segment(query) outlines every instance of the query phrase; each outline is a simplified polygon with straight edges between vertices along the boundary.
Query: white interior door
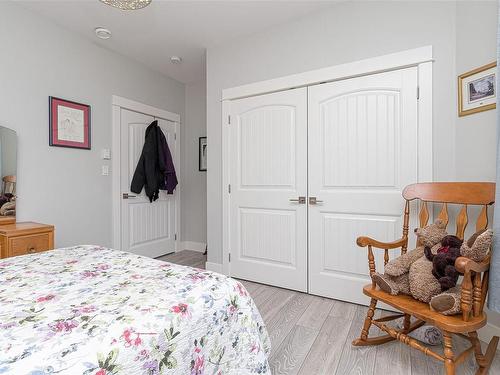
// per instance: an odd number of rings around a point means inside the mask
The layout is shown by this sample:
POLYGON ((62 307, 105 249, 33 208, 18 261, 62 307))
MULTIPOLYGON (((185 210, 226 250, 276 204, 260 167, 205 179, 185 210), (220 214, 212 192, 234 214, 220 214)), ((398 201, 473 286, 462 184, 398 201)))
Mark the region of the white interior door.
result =
POLYGON ((145 129, 156 119, 166 137, 174 161, 174 165, 178 165, 177 141, 175 135, 176 123, 121 108, 120 166, 121 170, 120 186, 122 194, 121 215, 121 249, 127 251, 151 257, 158 257, 175 251, 176 215, 176 191, 171 195, 167 195, 165 191, 160 191, 159 198, 151 204, 143 189, 140 194, 130 193, 130 187, 132 178, 141 154, 145 138, 145 129))
POLYGON ((230 111, 231 115, 230 134, 230 239, 231 271, 232 276, 301 291, 307 291, 307 206, 304 201, 307 194, 307 88, 291 90, 232 101, 230 111), (301 202, 297 201, 300 197, 304 198, 301 202))
MULTIPOLYGON (((358 236, 367 235, 383 241, 390 241, 400 238, 402 234, 402 215, 404 203, 401 193, 404 186, 417 181, 417 68, 410 68, 330 83, 310 87, 308 96, 309 152, 308 168, 309 178, 309 212, 309 293, 365 304, 369 301, 360 292, 363 285, 369 283, 366 249, 358 248, 355 242, 358 236)), ((382 252, 375 251, 378 267, 383 270, 382 252)))

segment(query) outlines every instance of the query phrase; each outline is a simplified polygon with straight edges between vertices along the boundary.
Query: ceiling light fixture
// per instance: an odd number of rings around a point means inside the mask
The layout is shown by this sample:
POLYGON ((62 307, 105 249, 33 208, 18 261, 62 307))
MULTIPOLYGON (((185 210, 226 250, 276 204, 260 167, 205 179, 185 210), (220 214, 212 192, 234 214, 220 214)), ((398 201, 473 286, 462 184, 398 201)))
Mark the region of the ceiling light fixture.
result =
POLYGON ((176 64, 180 64, 182 62, 182 58, 178 56, 172 56, 170 59, 171 63, 176 64))
POLYGON ((147 6, 151 3, 152 0, 100 0, 101 2, 116 8, 123 10, 134 10, 141 9, 147 6))
POLYGON ((95 33, 98 38, 103 39, 107 39, 111 38, 112 35, 110 30, 102 27, 99 27, 95 28, 95 33))

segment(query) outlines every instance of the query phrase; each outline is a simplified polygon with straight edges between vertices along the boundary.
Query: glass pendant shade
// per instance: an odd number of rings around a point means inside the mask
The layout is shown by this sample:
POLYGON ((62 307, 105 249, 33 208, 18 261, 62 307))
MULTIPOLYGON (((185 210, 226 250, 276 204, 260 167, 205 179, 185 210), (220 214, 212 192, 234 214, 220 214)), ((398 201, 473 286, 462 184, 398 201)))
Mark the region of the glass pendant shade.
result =
POLYGON ((135 10, 143 8, 147 6, 151 3, 152 0, 99 0, 102 2, 108 5, 124 10, 135 10))

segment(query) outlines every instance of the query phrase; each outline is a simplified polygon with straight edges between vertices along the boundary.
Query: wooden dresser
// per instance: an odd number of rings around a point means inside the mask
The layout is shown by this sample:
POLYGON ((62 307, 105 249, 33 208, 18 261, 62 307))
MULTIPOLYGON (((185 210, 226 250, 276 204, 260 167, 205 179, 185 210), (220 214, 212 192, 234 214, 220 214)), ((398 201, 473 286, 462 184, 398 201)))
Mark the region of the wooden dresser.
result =
POLYGON ((10 224, 0 225, 0 258, 5 258, 50 250, 54 248, 54 226, 32 222, 18 222, 10 224))

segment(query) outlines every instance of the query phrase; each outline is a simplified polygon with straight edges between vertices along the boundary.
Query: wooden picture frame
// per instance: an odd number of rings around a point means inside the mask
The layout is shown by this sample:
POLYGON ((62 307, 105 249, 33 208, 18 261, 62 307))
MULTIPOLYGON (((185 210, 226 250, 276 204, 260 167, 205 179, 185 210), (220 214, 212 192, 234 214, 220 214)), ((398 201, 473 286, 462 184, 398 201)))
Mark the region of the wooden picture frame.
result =
POLYGON ((493 62, 462 74, 458 78, 458 113, 460 117, 496 108, 496 84, 497 74, 496 69, 497 63, 493 62))
POLYGON ((91 150, 91 107, 88 105, 50 96, 49 99, 49 146, 76 148, 91 150))
POLYGON ((199 137, 199 171, 207 171, 207 137, 199 137))

